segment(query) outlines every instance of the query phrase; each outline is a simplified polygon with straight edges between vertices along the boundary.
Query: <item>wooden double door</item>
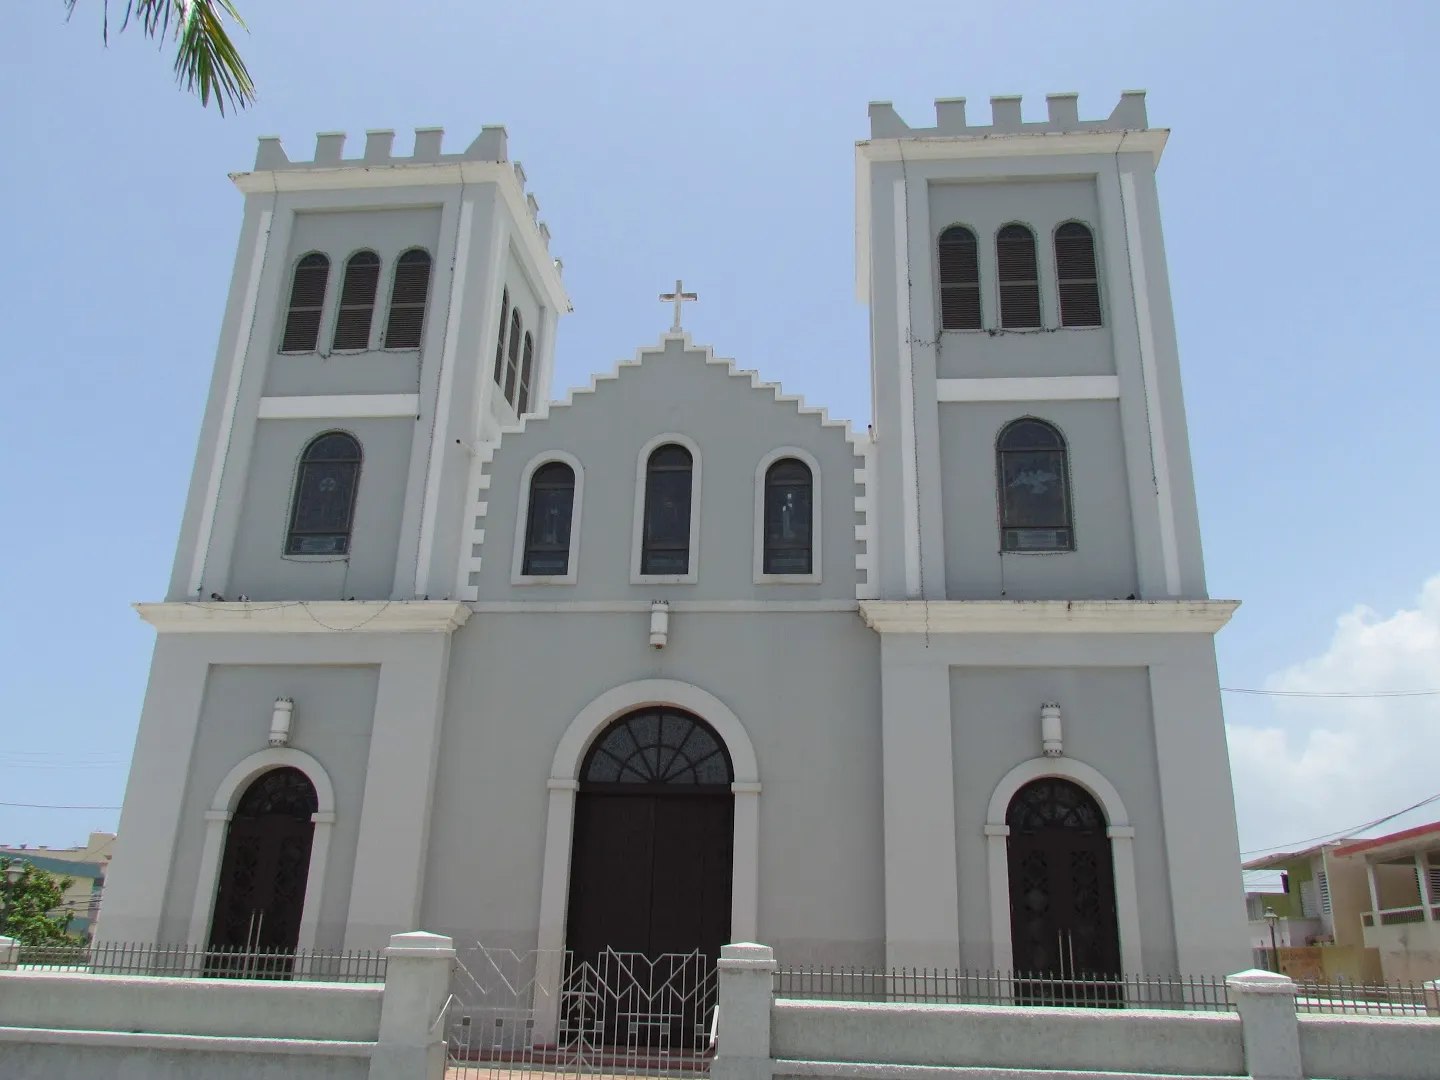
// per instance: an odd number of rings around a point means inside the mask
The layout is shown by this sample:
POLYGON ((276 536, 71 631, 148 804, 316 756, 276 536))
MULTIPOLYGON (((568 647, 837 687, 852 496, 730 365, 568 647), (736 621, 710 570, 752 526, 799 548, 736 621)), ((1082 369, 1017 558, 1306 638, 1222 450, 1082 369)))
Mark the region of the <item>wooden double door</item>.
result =
POLYGON ((1103 813, 1091 795, 1071 782, 1046 778, 1026 786, 1015 797, 1006 818, 1010 829, 1008 852, 1013 965, 1016 976, 1036 976, 1039 980, 1032 989, 1045 998, 1063 993, 1058 982, 1106 980, 1121 973, 1112 856, 1103 813))

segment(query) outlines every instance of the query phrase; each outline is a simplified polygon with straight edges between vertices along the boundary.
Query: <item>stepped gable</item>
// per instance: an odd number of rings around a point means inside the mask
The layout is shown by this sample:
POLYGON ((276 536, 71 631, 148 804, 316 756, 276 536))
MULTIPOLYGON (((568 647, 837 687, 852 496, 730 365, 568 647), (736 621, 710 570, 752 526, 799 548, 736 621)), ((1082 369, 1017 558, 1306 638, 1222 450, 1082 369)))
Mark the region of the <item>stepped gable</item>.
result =
POLYGON ((685 354, 698 354, 706 365, 723 367, 728 377, 746 380, 755 391, 768 394, 775 403, 794 405, 797 415, 815 417, 821 427, 841 429, 856 456, 854 510, 864 518, 856 521, 854 541, 863 549, 856 553, 857 599, 873 598, 871 527, 873 519, 871 491, 868 480, 872 443, 869 433, 856 433, 849 421, 831 418, 825 407, 807 405, 801 395, 785 394, 780 383, 762 380, 757 370, 738 368, 734 360, 715 356, 711 345, 694 345, 688 332, 664 332, 656 345, 637 348, 634 359, 618 361, 610 373, 593 373, 587 386, 569 388, 563 401, 545 404, 541 410, 502 430, 499 440, 475 449, 475 463, 469 488, 471 499, 464 519, 469 530, 461 550, 469 550, 462 563, 458 594, 461 600, 478 600, 478 576, 482 561, 490 479, 488 468, 507 437, 525 433, 530 425, 546 423, 554 410, 573 408, 578 400, 595 393, 602 383, 617 382, 625 371, 642 367, 646 357, 663 354, 670 342, 680 342, 685 354))

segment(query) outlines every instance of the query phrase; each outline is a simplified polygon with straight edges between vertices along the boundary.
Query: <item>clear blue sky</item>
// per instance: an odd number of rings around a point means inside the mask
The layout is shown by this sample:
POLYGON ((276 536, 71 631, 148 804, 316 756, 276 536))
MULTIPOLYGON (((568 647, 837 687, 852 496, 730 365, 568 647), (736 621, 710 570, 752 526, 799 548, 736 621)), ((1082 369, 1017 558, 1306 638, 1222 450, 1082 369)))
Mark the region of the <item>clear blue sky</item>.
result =
MULTIPOLYGON (((1440 566, 1432 417, 1440 385, 1430 324, 1437 285, 1434 108, 1440 15, 1434 3, 813 3, 405 3, 239 0, 252 31, 241 43, 261 94, 258 107, 224 120, 172 87, 168 60, 130 31, 101 48, 101 0, 82 0, 67 26, 60 0, 5 4, 0 33, 0 325, 6 327, 0 429, 3 709, 0 801, 113 805, 121 800, 153 639, 127 605, 164 593, 240 222, 241 199, 224 174, 249 168, 257 134, 280 134, 294 156, 309 156, 316 130, 396 129, 445 125, 448 148, 464 147, 484 123, 505 123, 562 255, 576 312, 561 323, 556 388, 579 383, 657 337, 670 315, 654 298, 679 275, 703 297, 686 318, 697 339, 862 425, 869 417, 866 311, 852 297, 853 141, 867 136, 866 102, 889 98, 912 124, 928 123, 935 96, 967 96, 982 123, 990 94, 1024 93, 1027 118, 1043 116, 1045 91, 1080 91, 1082 117, 1107 115, 1122 88, 1148 88, 1151 124, 1174 129, 1159 176, 1212 595, 1245 601, 1218 643, 1224 684, 1330 690, 1440 687, 1440 582, 1420 596, 1440 566)), ((1227 697, 1244 843, 1249 849, 1342 828, 1439 791, 1440 699, 1344 702, 1227 697)), ((63 844, 117 821, 115 812, 0 809, 0 841, 63 844)))

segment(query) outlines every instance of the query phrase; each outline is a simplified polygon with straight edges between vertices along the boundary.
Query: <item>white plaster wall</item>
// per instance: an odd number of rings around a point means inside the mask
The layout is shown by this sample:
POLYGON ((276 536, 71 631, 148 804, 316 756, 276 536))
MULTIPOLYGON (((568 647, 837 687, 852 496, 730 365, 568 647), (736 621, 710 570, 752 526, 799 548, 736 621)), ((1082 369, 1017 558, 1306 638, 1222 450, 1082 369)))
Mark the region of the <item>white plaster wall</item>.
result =
POLYGON ((480 613, 455 635, 422 918, 425 928, 452 935, 461 946, 477 941, 521 949, 535 948, 550 767, 557 745, 570 723, 590 701, 614 686, 644 678, 688 681, 719 697, 740 719, 755 746, 763 789, 760 804, 759 931, 787 962, 877 964, 883 961, 878 655, 874 637, 853 613, 671 613, 670 642, 662 651, 648 647, 648 612, 611 614, 480 613))
POLYGON ((1434 1018, 1366 1017, 1303 1015, 1298 1018, 1301 1056, 1306 1076, 1344 1078, 1356 1080, 1434 1080, 1440 1060, 1440 1025, 1434 1018))
POLYGON ((1041 755, 1039 714, 1042 703, 1057 702, 1061 707, 1066 757, 1095 767, 1118 790, 1137 833, 1134 840, 1144 971, 1174 971, 1176 958, 1147 673, 1145 667, 998 667, 956 666, 949 669, 955 756, 956 847, 961 891, 960 910, 963 965, 988 969, 992 965, 989 878, 985 825, 988 804, 998 778, 1014 766, 1041 755))
MULTIPOLYGON (((772 1053, 776 1058, 839 1063, 884 1063, 894 1065, 1031 1069, 1198 1075, 1246 1075, 1240 1021, 1236 1014, 1140 1010, 1094 1010, 1047 1008, 809 1002, 780 1000, 772 1006, 772 1053)), ((777 1066, 777 1075, 787 1074, 783 1062, 777 1066)))
POLYGON ((1113 401, 943 404, 939 408, 939 437, 945 545, 946 593, 947 599, 1125 599, 1139 590, 1125 461, 1125 449, 1118 404, 1113 401), (1007 422, 1032 415, 1053 424, 1067 440, 1075 550, 1066 552, 1001 552, 996 440, 1007 422))
POLYGON ((246 594, 252 601, 312 599, 389 599, 395 587, 395 571, 416 421, 409 417, 377 419, 307 420, 264 420, 258 424, 242 512, 238 523, 227 594, 231 599, 246 594), (285 549, 299 460, 307 443, 321 432, 344 430, 360 441, 363 456, 357 488, 350 550, 344 556, 287 556, 285 549))
POLYGON ((292 697, 296 703, 291 746, 314 756, 325 768, 335 789, 335 823, 330 846, 316 944, 320 948, 339 948, 344 935, 379 672, 377 666, 360 666, 271 665, 210 665, 189 774, 186 784, 159 941, 185 941, 197 887, 208 887, 197 880, 206 826, 205 815, 221 781, 236 764, 265 747, 271 710, 276 697, 292 697))

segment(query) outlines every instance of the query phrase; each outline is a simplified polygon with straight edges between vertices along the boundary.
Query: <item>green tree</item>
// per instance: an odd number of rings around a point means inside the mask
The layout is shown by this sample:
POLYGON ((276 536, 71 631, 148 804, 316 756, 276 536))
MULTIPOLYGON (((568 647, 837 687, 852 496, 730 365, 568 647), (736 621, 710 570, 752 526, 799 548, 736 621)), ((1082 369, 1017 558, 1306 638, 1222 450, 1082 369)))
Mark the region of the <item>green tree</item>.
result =
POLYGON ((75 883, 71 877, 56 878, 52 873, 23 861, 0 857, 0 935, 10 937, 25 945, 60 945, 81 944, 81 939, 67 932, 74 914, 64 908, 64 893, 75 883), (14 880, 9 872, 12 866, 24 867, 14 880))
MULTIPOLYGON (((134 22, 146 37, 161 42, 171 36, 176 44, 174 71, 178 82, 186 91, 198 93, 203 106, 208 106, 212 98, 223 116, 227 105, 239 110, 254 101, 254 87, 249 73, 223 22, 227 18, 241 29, 246 29, 233 0, 126 0, 125 12, 119 28, 121 33, 134 22)), ((103 0, 102 34, 107 44, 110 29, 109 0, 103 0)), ((79 0, 63 0, 69 17, 79 0)))

